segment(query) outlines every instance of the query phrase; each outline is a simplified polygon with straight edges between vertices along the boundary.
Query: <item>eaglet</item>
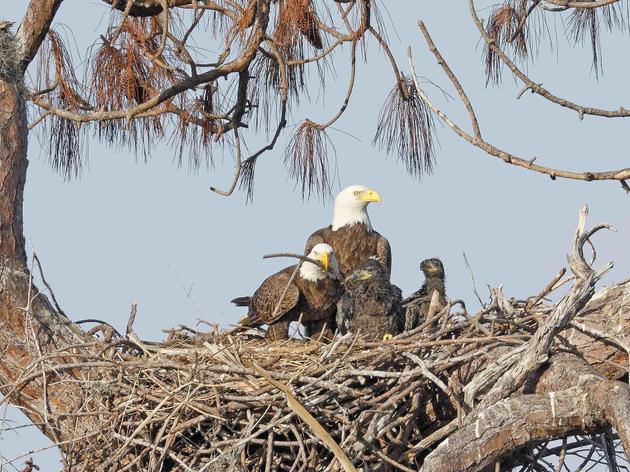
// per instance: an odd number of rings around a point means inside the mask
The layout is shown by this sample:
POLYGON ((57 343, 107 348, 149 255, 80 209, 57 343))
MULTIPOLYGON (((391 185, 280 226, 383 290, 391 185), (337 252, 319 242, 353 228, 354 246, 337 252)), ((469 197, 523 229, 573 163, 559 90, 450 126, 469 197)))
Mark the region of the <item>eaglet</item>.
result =
POLYGON ((437 292, 437 306, 434 308, 439 312, 446 304, 445 281, 445 274, 442 262, 437 258, 432 258, 421 261, 420 268, 424 274, 425 281, 421 288, 408 297, 402 302, 405 309, 405 331, 411 330, 421 325, 426 319, 429 313, 429 309, 434 292, 437 292))
POLYGON ((348 332, 359 332, 372 340, 396 335, 402 331, 404 324, 404 319, 401 290, 389 282, 389 274, 383 264, 374 259, 369 259, 359 266, 345 282, 346 291, 339 300, 337 315, 337 325, 341 334, 348 332))

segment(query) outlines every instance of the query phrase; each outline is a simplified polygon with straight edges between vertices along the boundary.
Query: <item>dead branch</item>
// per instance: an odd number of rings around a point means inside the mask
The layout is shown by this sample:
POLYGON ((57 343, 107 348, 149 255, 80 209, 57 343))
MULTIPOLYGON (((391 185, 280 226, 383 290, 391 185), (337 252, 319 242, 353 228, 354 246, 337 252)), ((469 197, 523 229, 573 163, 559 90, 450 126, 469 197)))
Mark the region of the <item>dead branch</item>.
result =
MULTIPOLYGON (((494 146, 484 140, 479 136, 472 136, 463 130, 444 113, 433 104, 424 91, 420 88, 411 56, 411 52, 409 48, 408 53, 410 67, 413 72, 414 84, 419 95, 440 119, 459 136, 471 144, 481 149, 489 155, 500 159, 509 164, 547 175, 553 180, 560 177, 574 180, 589 181, 615 180, 621 182, 630 178, 630 168, 599 172, 574 172, 542 166, 535 164, 533 160, 529 160, 516 156, 494 146)), ((463 103, 470 103, 463 89, 453 74, 445 61, 437 49, 424 24, 420 21, 420 28, 428 44, 429 48, 453 83, 463 103)))
MULTIPOLYGON (((571 109, 577 112, 580 119, 585 115, 590 115, 611 118, 627 117, 630 116, 630 111, 622 106, 617 110, 605 110, 594 107, 581 105, 562 98, 550 92, 540 84, 530 79, 509 57, 496 43, 483 26, 483 24, 477 14, 474 0, 468 0, 469 7, 472 18, 475 24, 487 46, 510 70, 524 85, 524 90, 530 90, 540 96, 551 102, 563 107, 571 109)), ((566 2, 562 0, 556 3, 564 7, 570 3, 582 5, 580 7, 574 6, 569 8, 595 8, 614 3, 619 0, 605 0, 602 2, 566 2), (600 3, 597 7, 593 5, 600 3)))

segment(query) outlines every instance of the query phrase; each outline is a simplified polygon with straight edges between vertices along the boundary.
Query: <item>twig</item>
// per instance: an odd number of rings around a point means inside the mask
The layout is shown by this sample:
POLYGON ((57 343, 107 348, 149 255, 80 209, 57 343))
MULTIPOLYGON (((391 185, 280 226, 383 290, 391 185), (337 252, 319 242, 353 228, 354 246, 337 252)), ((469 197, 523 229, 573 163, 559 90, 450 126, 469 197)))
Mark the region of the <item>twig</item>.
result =
POLYGON ((473 287, 473 292, 477 298, 481 306, 484 307, 486 306, 484 302, 482 300, 477 290, 475 278, 470 264, 465 253, 466 252, 463 252, 463 256, 465 263, 470 275, 473 287))
POLYGON ((131 309, 126 328, 126 335, 129 337, 133 332, 133 325, 135 321, 136 315, 137 314, 138 302, 134 300, 132 303, 131 309))
POLYGON ((309 262, 319 267, 323 270, 328 270, 324 266, 322 262, 308 257, 306 256, 294 253, 274 253, 268 254, 263 256, 263 259, 273 258, 286 257, 296 258, 302 261, 309 262))
MULTIPOLYGON (((547 175, 553 180, 560 178, 585 181, 597 181, 612 180, 621 181, 630 179, 630 168, 597 172, 576 172, 542 166, 534 163, 533 159, 525 159, 509 153, 488 143, 479 136, 472 136, 461 128, 443 112, 434 105, 419 85, 410 48, 408 48, 408 58, 413 80, 417 93, 443 122, 460 137, 471 144, 481 149, 488 155, 501 159, 506 163, 539 173, 547 175)), ((453 83, 458 92, 463 103, 467 104, 468 100, 461 86, 447 70, 451 70, 440 54, 438 62, 442 67, 453 83)), ((431 50, 435 55, 439 53, 426 29, 421 27, 431 50)))
POLYGON ((45 278, 41 264, 37 255, 33 250, 32 256, 38 268, 39 273, 43 283, 48 290, 49 293, 57 311, 60 314, 67 318, 67 316, 63 310, 62 310, 57 301, 54 292, 50 286, 45 278))
POLYGON ((531 308, 538 304, 543 298, 553 291, 556 285, 564 275, 566 272, 566 267, 563 267, 559 272, 541 291, 535 298, 527 303, 527 307, 531 308))

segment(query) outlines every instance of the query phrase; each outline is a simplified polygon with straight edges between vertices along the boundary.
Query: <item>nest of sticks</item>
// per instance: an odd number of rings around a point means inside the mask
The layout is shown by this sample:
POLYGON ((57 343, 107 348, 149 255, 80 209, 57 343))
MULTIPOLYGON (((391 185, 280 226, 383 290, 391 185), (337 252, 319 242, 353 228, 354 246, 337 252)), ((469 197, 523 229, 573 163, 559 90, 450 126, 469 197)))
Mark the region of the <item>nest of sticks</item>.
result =
MULTIPOLYGON (((562 271, 537 295, 524 300, 506 299, 499 288, 492 291, 492 300, 476 314, 470 315, 461 301, 453 301, 417 328, 386 341, 370 342, 357 333, 335 338, 331 343, 299 339, 268 343, 259 332, 229 333, 214 327, 206 334, 186 327, 171 330, 167 340, 161 343, 142 341, 132 332, 133 313, 124 336, 104 324, 90 330, 97 339, 92 346, 68 346, 49 359, 73 359, 72 369, 80 369, 84 395, 76 417, 98 415, 100 428, 82 430, 77 418, 76 440, 60 445, 67 469, 95 470, 142 471, 251 471, 418 470, 427 454, 463 422, 472 405, 495 387, 512 366, 526 358, 537 336, 551 326, 560 329, 583 307, 584 298, 572 305, 571 296, 593 295, 592 287, 575 282, 585 264, 581 247, 592 234, 583 230, 576 235, 579 262, 572 261, 574 286, 556 305, 544 304, 544 296, 562 284, 562 271), (513 359, 498 370, 498 358, 513 359)), ((42 375, 36 368, 22 377, 16 388, 42 375)), ((512 456, 513 464, 524 463, 528 454, 512 456)), ((592 272, 588 283, 594 283, 605 271, 592 272)), ((58 376, 70 368, 59 363, 58 376)))
MULTIPOLYGON (((498 306, 474 316, 448 306, 416 329, 382 342, 368 342, 358 334, 340 337, 330 344, 295 339, 270 343, 253 333, 230 334, 218 332, 203 334, 184 327, 170 332, 170 339, 162 344, 141 341, 135 336, 111 340, 95 369, 99 378, 86 387, 89 399, 84 408, 99 410, 105 419, 101 436, 108 439, 97 448, 100 457, 92 457, 105 470, 329 470, 335 470, 335 450, 317 432, 320 427, 364 470, 376 470, 385 462, 413 469, 431 445, 430 435, 459 415, 463 386, 501 351, 526 343, 537 328, 538 315, 522 315, 528 301, 512 301, 517 310, 508 318, 498 306)), ((95 448, 83 451, 94 456, 95 448)))

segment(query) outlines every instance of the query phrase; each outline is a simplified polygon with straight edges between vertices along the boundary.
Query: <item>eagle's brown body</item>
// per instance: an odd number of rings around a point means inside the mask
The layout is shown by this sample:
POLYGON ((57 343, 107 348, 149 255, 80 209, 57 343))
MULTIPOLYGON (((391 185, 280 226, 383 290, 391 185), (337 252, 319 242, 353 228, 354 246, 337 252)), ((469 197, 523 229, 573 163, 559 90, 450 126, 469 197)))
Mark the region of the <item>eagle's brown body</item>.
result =
POLYGON ((438 294, 438 302, 436 309, 440 310, 447 304, 445 288, 445 272, 442 262, 436 258, 423 260, 420 267, 425 276, 425 281, 421 288, 405 299, 402 303, 406 311, 405 332, 416 328, 426 321, 434 291, 438 294))
POLYGON ((284 298, 274 317, 274 311, 296 266, 290 266, 266 278, 249 300, 248 319, 253 324, 268 324, 267 340, 287 339, 290 322, 300 320, 304 322, 319 322, 334 320, 337 302, 342 293, 341 283, 337 278, 325 277, 316 281, 310 281, 303 278, 298 274, 290 285, 284 298))
POLYGON ((311 234, 307 241, 305 253, 308 254, 317 243, 327 243, 333 248, 342 276, 349 276, 363 263, 372 257, 378 260, 386 268, 388 277, 391 272, 391 250, 388 240, 379 233, 370 228, 365 223, 357 223, 334 230, 329 226, 318 230, 311 234))
POLYGON ((390 283, 388 275, 384 266, 376 260, 368 260, 357 268, 351 276, 346 279, 345 284, 346 291, 339 301, 336 322, 341 335, 350 332, 359 332, 370 340, 381 339, 387 334, 394 336, 400 333, 404 326, 404 314, 402 306, 402 294, 399 288, 390 283))

